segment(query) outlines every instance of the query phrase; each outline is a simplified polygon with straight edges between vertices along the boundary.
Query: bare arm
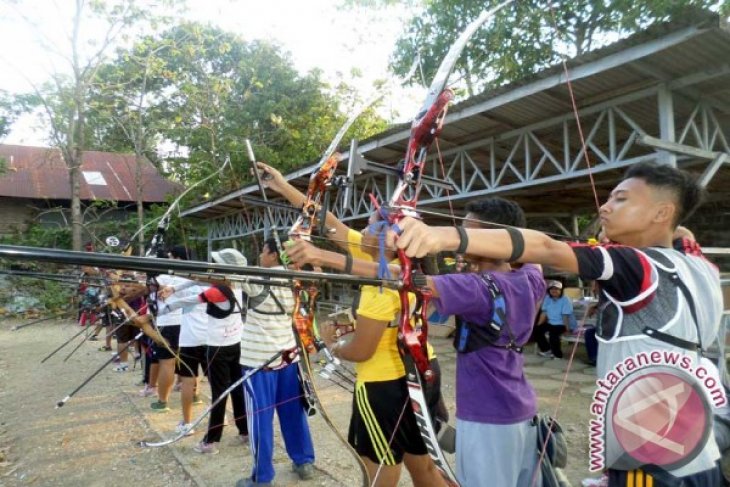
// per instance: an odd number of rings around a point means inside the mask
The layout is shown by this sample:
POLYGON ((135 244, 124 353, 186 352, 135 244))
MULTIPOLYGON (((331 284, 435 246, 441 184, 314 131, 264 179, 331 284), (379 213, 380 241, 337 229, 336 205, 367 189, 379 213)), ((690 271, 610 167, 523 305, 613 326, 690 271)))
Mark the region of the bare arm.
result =
MULTIPOLYGON (((256 162, 258 168, 264 173, 262 178, 264 186, 268 187, 282 196, 289 201, 292 206, 300 208, 303 206, 306 200, 306 196, 285 179, 283 175, 276 169, 264 163, 256 162)), ((350 228, 339 220, 333 213, 327 212, 325 222, 325 226, 335 230, 334 232, 327 232, 327 237, 333 241, 339 248, 348 249, 347 236, 350 228)))
POLYGON ((563 315, 563 322, 564 326, 568 329, 570 328, 570 316, 568 315, 563 315))
MULTIPOLYGON (((316 266, 327 267, 339 271, 345 271, 347 266, 347 256, 339 253, 321 249, 308 242, 299 240, 294 242, 291 246, 287 247, 287 254, 294 264, 301 266, 305 264, 309 264, 316 266)), ((375 262, 358 259, 353 259, 351 273, 358 276, 375 278, 378 274, 379 263, 375 262)), ((396 275, 400 272, 400 266, 391 263, 389 267, 391 274, 396 275)))
MULTIPOLYGON (((388 323, 364 317, 358 317, 354 334, 352 340, 346 343, 340 342, 331 346, 334 354, 338 357, 351 362, 363 362, 369 359, 374 355, 383 333, 388 323)), ((332 329, 331 331, 328 324, 323 331, 323 338, 326 337, 325 341, 330 344, 334 342, 332 329)))
MULTIPOLYGON (((429 227, 419 220, 408 217, 397 223, 402 232, 397 238, 391 233, 388 243, 393 243, 398 248, 406 250, 406 254, 411 257, 421 257, 427 254, 442 251, 456 251, 460 243, 459 235, 455 227, 429 227)), ((555 240, 540 232, 532 230, 519 229, 524 241, 524 251, 516 262, 547 265, 557 270, 574 273, 578 273, 578 261, 572 249, 567 243, 555 240)), ((466 229, 469 242, 465 253, 493 259, 506 260, 512 255, 513 247, 509 232, 501 229, 466 229)))

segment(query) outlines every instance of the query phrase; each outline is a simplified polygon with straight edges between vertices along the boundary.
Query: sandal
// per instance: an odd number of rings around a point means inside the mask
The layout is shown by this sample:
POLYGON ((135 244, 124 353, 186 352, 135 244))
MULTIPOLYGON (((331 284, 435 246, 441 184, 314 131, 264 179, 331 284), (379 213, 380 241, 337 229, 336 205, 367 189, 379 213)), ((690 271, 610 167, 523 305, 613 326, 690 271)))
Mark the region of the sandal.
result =
POLYGON ((100 351, 111 351, 112 349, 112 347, 110 346, 104 346, 97 349, 100 351))

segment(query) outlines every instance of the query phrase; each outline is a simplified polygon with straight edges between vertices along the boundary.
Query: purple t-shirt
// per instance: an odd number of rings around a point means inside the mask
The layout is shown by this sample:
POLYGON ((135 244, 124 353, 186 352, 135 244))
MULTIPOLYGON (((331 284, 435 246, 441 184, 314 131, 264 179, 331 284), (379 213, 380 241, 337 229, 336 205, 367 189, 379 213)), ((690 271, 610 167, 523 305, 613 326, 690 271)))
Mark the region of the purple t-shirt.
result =
MULTIPOLYGON (((456 381, 456 396, 457 418, 468 421, 495 424, 512 424, 524 421, 534 416, 537 411, 537 397, 523 372, 524 358, 522 354, 502 348, 488 346, 474 352, 457 354, 456 381)), ((540 269, 533 265, 525 265, 516 271, 490 273, 504 297, 508 323, 518 345, 524 345, 530 338, 539 303, 546 292, 546 285, 540 269)), ((432 299, 440 315, 456 315, 473 324, 485 324, 492 318, 493 302, 487 287, 478 274, 451 274, 432 277, 440 298, 432 299)), ((503 336, 499 343, 508 342, 503 336)))

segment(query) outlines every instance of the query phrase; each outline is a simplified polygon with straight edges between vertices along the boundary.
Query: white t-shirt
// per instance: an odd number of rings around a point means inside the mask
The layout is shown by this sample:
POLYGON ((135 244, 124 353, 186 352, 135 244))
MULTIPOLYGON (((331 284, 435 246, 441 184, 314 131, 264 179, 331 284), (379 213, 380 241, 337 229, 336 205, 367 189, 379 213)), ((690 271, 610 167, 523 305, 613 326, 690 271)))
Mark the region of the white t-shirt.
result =
MULTIPOLYGON (((168 312, 159 312, 155 322, 158 327, 173 326, 177 326, 181 325, 182 317, 182 309, 177 308, 168 312)), ((187 280, 180 277, 164 274, 157 277, 157 281, 160 286, 176 286, 187 280)), ((158 310, 162 310, 166 303, 158 298, 157 301, 158 310)))

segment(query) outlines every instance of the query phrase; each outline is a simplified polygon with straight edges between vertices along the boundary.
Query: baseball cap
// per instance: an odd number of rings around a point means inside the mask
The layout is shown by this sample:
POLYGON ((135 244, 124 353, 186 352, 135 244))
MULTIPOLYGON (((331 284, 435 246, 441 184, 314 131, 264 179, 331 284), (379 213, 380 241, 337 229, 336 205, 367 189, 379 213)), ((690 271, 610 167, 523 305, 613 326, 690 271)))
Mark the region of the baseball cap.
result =
POLYGON ((560 281, 554 280, 552 280, 548 282, 548 289, 553 288, 553 287, 558 289, 562 291, 563 285, 560 281))
POLYGON ((240 266, 247 266, 247 260, 245 256, 241 254, 238 250, 231 248, 227 248, 219 251, 215 251, 210 254, 214 262, 221 264, 240 266))

